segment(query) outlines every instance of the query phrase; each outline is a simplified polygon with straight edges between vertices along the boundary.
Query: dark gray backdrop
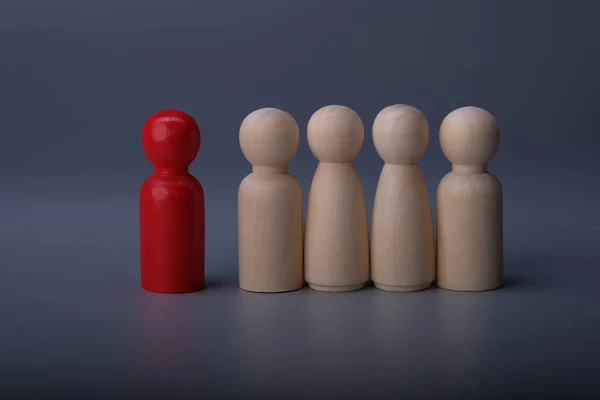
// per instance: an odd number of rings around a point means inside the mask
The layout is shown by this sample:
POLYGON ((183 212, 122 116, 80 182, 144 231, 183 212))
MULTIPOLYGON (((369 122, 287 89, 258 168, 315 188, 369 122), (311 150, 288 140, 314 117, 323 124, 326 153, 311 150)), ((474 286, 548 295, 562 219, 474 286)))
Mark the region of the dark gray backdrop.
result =
POLYGON ((597 159, 600 49, 599 3, 592 1, 326 1, 199 1, 43 1, 3 0, 0 4, 0 179, 0 394, 175 395, 187 394, 321 396, 330 394, 364 396, 519 396, 568 392, 573 396, 598 390, 600 383, 599 311, 599 163, 597 159), (437 182, 451 168, 439 149, 438 127, 445 114, 463 105, 476 105, 494 112, 501 127, 501 147, 489 167, 504 185, 506 286, 499 291, 471 294, 435 290, 406 294, 384 293, 371 288, 356 293, 328 294, 305 290, 281 295, 253 295, 237 290, 237 187, 250 168, 239 150, 238 128, 245 115, 259 107, 279 107, 293 114, 302 130, 301 144, 289 170, 299 178, 306 197, 316 162, 308 147, 304 130, 311 114, 325 104, 344 104, 357 110, 366 125, 365 144, 356 162, 370 209, 382 163, 372 145, 371 125, 379 109, 395 103, 410 103, 425 112, 431 127, 430 143, 421 164, 433 208, 437 182), (141 128, 148 115, 165 108, 178 108, 196 118, 202 130, 202 149, 191 170, 205 187, 207 214, 207 289, 187 296, 143 293, 139 287, 137 198, 139 186, 152 169, 140 147, 141 128))

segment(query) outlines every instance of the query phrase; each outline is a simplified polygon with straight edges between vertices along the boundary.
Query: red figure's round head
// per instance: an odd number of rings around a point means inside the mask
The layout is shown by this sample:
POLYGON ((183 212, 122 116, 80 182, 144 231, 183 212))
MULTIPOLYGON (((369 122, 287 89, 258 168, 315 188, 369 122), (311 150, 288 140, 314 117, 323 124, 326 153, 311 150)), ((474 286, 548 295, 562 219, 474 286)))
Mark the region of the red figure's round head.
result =
POLYGON ((186 168, 190 165, 197 155, 200 147, 200 131, 198 125, 192 117, 180 111, 174 110, 165 110, 154 114, 147 120, 143 127, 142 138, 142 143, 144 151, 147 157, 154 166, 158 168, 173 169, 179 169, 186 168))

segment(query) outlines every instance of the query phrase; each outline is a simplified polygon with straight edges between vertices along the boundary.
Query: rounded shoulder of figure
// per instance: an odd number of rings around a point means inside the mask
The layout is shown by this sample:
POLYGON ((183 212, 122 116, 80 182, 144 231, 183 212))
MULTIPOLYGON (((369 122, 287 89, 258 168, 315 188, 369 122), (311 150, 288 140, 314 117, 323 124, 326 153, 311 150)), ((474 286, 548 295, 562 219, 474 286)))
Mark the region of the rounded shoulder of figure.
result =
POLYGON ((200 182, 193 175, 175 176, 170 176, 150 175, 143 183, 141 187, 141 192, 150 192, 154 195, 162 193, 163 195, 168 193, 169 196, 184 196, 188 194, 195 194, 204 195, 204 191, 200 182))
POLYGON ((240 183, 239 188, 240 191, 245 189, 246 188, 251 187, 256 184, 256 178, 255 174, 251 173, 250 173, 242 179, 240 183))
POLYGON ((295 176, 288 173, 282 174, 263 175, 254 173, 251 173, 242 180, 240 184, 239 191, 258 191, 262 192, 269 191, 278 191, 301 190, 300 184, 298 180, 295 176))
POLYGON ((202 185, 198 179, 194 176, 190 174, 186 176, 185 177, 185 182, 184 184, 192 190, 198 193, 204 194, 204 190, 202 185))
POLYGON ((438 185, 438 193, 443 192, 480 193, 502 193, 502 187, 498 178, 491 173, 487 172, 488 173, 465 175, 449 172, 441 179, 438 185))

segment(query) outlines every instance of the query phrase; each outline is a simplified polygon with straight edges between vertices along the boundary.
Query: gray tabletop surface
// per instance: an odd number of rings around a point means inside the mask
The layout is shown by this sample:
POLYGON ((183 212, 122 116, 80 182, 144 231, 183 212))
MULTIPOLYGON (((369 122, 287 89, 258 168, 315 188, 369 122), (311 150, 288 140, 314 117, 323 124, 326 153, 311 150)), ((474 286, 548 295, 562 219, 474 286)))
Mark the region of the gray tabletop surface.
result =
POLYGON ((573 395, 597 391, 600 380, 598 334, 600 326, 599 300, 598 228, 548 227, 532 213, 508 216, 505 255, 505 287, 494 291, 464 294, 435 288, 415 293, 387 293, 371 287, 356 292, 337 294, 316 292, 308 289, 282 294, 256 294, 238 290, 235 230, 235 220, 225 223, 220 216, 235 208, 235 199, 215 199, 208 195, 207 284, 205 291, 180 295, 162 295, 143 291, 139 285, 136 196, 63 201, 57 200, 14 202, 10 215, 22 223, 3 236, 0 347, 0 390, 15 394, 22 393, 165 395, 202 393, 243 397, 250 394, 308 397, 319 395, 406 395, 412 397, 440 395, 511 396, 569 390, 573 395), (35 232, 26 226, 46 214, 55 216, 51 224, 35 232))

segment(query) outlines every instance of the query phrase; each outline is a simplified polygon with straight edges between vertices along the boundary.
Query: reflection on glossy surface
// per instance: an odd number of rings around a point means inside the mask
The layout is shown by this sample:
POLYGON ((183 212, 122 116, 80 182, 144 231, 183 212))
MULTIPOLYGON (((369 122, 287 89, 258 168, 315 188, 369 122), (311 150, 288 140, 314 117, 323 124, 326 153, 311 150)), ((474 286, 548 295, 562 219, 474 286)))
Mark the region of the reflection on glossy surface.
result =
MULTIPOLYGON (((546 373, 568 377, 593 375, 582 356, 578 370, 568 370, 564 364, 554 364, 552 356, 557 348, 568 351, 570 345, 564 342, 557 347, 556 339, 572 328, 562 322, 576 309, 581 316, 581 298, 555 289, 553 307, 547 303, 553 299, 538 289, 512 284, 499 291, 476 293, 452 292, 436 288, 414 293, 389 293, 370 287, 361 291, 346 293, 324 293, 307 289, 281 294, 245 293, 233 284, 220 286, 218 290, 185 295, 161 295, 141 292, 135 301, 126 305, 128 312, 114 314, 128 330, 126 375, 133 386, 153 388, 135 393, 168 393, 184 388, 233 396, 245 395, 314 397, 318 392, 331 396, 349 396, 357 394, 407 396, 435 396, 441 393, 460 393, 472 396, 507 395, 517 390, 534 390, 528 386, 509 384, 515 372, 534 382, 546 382, 546 373), (132 306, 136 318, 128 319, 132 306)), ((585 329, 576 334, 580 343, 591 340, 585 329)), ((575 354, 563 353, 562 359, 574 358, 575 354)), ((587 355, 598 353, 588 346, 587 355)), ((598 318, 588 315, 588 322, 598 318)))
MULTIPOLYGON (((505 288, 492 292, 464 293, 433 289, 412 293, 388 293, 373 288, 347 293, 322 293, 305 288, 296 292, 268 295, 240 291, 234 279, 218 283, 207 280, 207 291, 182 295, 165 295, 145 292, 138 287, 138 275, 130 271, 130 283, 118 284, 114 277, 122 272, 116 268, 97 273, 96 288, 64 296, 51 285, 36 285, 38 300, 24 296, 10 298, 8 311, 3 314, 1 377, 5 393, 29 393, 29 376, 48 392, 89 394, 91 386, 99 396, 128 395, 169 398, 178 393, 209 397, 246 398, 250 396, 286 398, 326 398, 359 396, 369 398, 435 397, 451 395, 463 398, 533 398, 552 385, 558 393, 577 384, 577 392, 597 387, 600 351, 596 345, 599 316, 595 307, 598 292, 594 279, 598 274, 594 257, 587 252, 572 258, 591 279, 585 282, 563 274, 567 259, 550 252, 508 257, 510 274, 505 288), (63 376, 78 377, 76 382, 63 376)), ((110 257, 97 253, 98 266, 109 264, 110 257)), ((581 241, 595 239, 587 234, 581 241)), ((72 277, 81 272, 74 267, 72 277)))
POLYGON ((439 290, 438 302, 439 328, 439 348, 438 359, 442 369, 440 379, 446 385, 463 387, 467 388, 473 385, 490 361, 489 348, 488 344, 497 339, 493 330, 493 306, 490 302, 491 297, 496 295, 491 292, 470 293, 439 290))
POLYGON ((308 315, 307 322, 307 334, 308 358, 311 368, 307 371, 310 385, 339 395, 347 395, 366 384, 369 377, 368 371, 373 366, 357 360, 365 360, 371 352, 374 339, 372 322, 368 306, 372 289, 364 289, 356 292, 330 293, 311 290, 306 294, 308 315))
MULTIPOLYGON (((223 288, 229 295, 222 308, 213 306, 222 295, 217 294, 206 299, 201 292, 185 294, 158 294, 141 291, 137 306, 137 317, 129 326, 133 329, 129 346, 132 356, 128 366, 128 374, 143 394, 166 395, 188 387, 201 389, 205 386, 212 391, 225 374, 232 379, 239 380, 239 361, 237 356, 240 352, 240 325, 237 317, 240 313, 239 292, 233 288, 223 288)), ((235 393, 235 387, 221 387, 222 393, 235 393)))
MULTIPOLYGON (((374 316, 375 344, 373 357, 377 360, 383 374, 388 382, 398 382, 409 383, 428 386, 431 382, 431 375, 433 364, 437 362, 438 328, 439 315, 434 302, 437 293, 431 289, 417 292, 396 293, 377 290, 373 293, 372 312, 374 316)), ((401 394, 406 395, 404 390, 401 394)))
POLYGON ((165 295, 142 292, 139 301, 139 311, 132 327, 137 334, 131 337, 132 358, 131 367, 134 380, 138 382, 151 381, 162 387, 175 384, 203 371, 193 371, 188 368, 181 368, 188 360, 189 356, 202 340, 202 332, 196 329, 195 324, 191 324, 186 315, 186 310, 190 307, 185 305, 191 300, 191 295, 165 295))
POLYGON ((241 384, 245 389, 258 394, 264 395, 282 392, 286 393, 290 386, 300 386, 303 381, 302 373, 306 370, 304 341, 306 322, 305 303, 302 294, 294 292, 271 294, 244 292, 240 291, 240 300, 239 329, 237 335, 240 348, 238 361, 241 373, 241 384))

